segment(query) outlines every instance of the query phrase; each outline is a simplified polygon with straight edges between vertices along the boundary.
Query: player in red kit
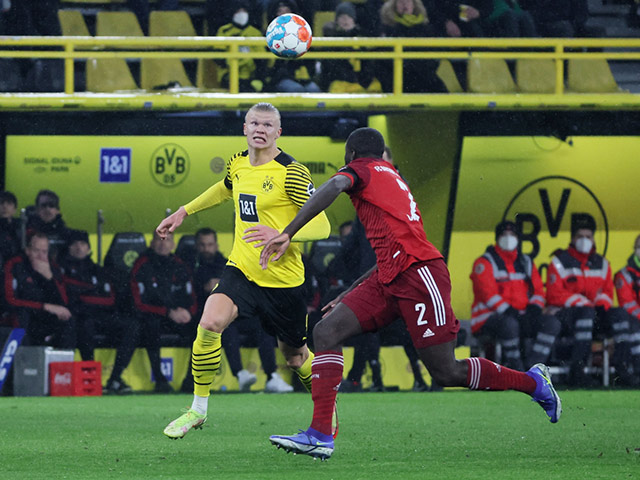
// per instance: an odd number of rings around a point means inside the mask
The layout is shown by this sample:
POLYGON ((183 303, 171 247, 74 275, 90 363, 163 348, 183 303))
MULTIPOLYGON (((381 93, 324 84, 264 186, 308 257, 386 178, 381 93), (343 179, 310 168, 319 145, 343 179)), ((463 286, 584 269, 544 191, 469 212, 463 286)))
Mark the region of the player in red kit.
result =
POLYGON ((527 372, 515 371, 482 358, 455 359, 454 352, 459 324, 452 310, 450 299, 451 284, 447 267, 441 254, 426 238, 420 212, 408 187, 396 171, 382 159, 385 141, 376 129, 359 128, 350 135, 345 146, 345 165, 310 197, 284 231, 265 245, 260 258, 262 268, 267 268, 269 261, 277 261, 285 252, 293 235, 304 225, 333 202, 342 191, 349 195, 377 257, 377 265, 355 282, 351 288, 325 307, 329 311, 313 331, 316 356, 312 364, 312 395, 314 411, 310 428, 295 435, 269 437, 273 444, 286 450, 326 459, 332 455, 334 448, 331 425, 334 403, 343 372, 342 343, 351 336, 380 329, 400 316, 404 319, 418 353, 435 382, 446 387, 461 386, 476 390, 517 390, 528 394, 541 405, 553 423, 557 422, 561 413, 561 401, 552 385, 548 369, 544 364, 536 364, 527 372))

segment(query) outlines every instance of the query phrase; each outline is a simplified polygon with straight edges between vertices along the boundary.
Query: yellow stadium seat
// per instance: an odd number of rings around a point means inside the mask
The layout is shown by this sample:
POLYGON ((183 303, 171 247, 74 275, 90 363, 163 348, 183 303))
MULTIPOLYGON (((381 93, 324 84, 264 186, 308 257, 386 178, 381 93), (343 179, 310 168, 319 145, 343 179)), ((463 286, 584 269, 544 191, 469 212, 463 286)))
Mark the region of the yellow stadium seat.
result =
POLYGON ((568 75, 567 80, 568 86, 568 90, 579 93, 615 93, 621 91, 615 80, 607 62, 605 59, 570 59, 568 62, 568 75))
POLYGON ((446 59, 441 59, 436 73, 438 76, 444 83, 449 93, 460 93, 464 91, 459 82, 452 65, 450 61, 446 59))
POLYGON ((312 32, 314 36, 323 36, 323 26, 327 23, 335 21, 335 11, 316 11, 314 15, 312 26, 312 32))
POLYGON ((149 22, 149 36, 196 36, 196 32, 190 17, 186 11, 163 11, 155 10, 150 13, 149 22))
POLYGON ((200 59, 198 63, 197 78, 197 87, 201 89, 225 92, 229 89, 223 89, 220 84, 218 77, 218 64, 212 59, 200 59))
POLYGON ((65 36, 90 36, 90 34, 82 14, 79 10, 58 10, 58 16, 61 27, 62 35, 65 36))
POLYGON ((516 75, 518 87, 522 93, 554 93, 556 86, 556 70, 555 61, 550 59, 518 59, 516 62, 516 75))
POLYGON ((468 86, 468 91, 472 93, 514 93, 518 91, 504 59, 476 58, 471 58, 468 62, 467 70, 468 86))
POLYGON ((122 90, 136 90, 138 87, 133 77, 125 60, 120 58, 105 58, 103 59, 88 59, 86 63, 86 87, 87 91, 96 92, 110 92, 122 90))
POLYGON ((99 11, 96 16, 96 36, 145 36, 134 13, 127 11, 99 11))
POLYGON ((149 90, 175 82, 179 83, 180 87, 191 87, 193 86, 187 75, 181 60, 176 58, 164 59, 153 59, 147 58, 141 60, 141 75, 140 82, 143 89, 149 90))

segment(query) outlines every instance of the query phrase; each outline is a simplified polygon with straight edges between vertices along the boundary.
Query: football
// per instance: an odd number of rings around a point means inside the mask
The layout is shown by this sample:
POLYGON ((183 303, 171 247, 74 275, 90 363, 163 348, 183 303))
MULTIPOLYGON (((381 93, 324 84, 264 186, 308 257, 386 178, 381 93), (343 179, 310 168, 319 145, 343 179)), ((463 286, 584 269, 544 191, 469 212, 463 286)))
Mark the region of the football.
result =
POLYGON ((277 56, 284 58, 296 58, 301 56, 309 50, 312 40, 312 31, 310 26, 304 18, 296 14, 288 13, 276 17, 269 25, 266 31, 266 40, 269 50, 277 56))

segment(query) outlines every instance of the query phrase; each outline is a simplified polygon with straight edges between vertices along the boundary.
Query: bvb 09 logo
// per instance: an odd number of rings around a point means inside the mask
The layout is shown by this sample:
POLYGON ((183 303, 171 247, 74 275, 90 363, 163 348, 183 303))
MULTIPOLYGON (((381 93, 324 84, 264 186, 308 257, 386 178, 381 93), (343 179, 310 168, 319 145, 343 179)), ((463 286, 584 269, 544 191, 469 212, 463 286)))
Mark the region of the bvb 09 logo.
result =
POLYGON ((156 182, 163 186, 169 187, 173 187, 178 185, 184 181, 188 175, 190 166, 190 161, 186 150, 177 144, 166 144, 157 148, 152 155, 150 166, 152 176, 156 182))
POLYGON ((546 176, 532 181, 520 189, 510 201, 503 215, 503 220, 514 219, 522 235, 523 251, 535 258, 541 252, 545 257, 557 248, 567 248, 569 242, 560 244, 557 240, 558 233, 563 228, 570 232, 571 224, 590 219, 596 226, 594 237, 598 253, 606 255, 609 230, 607 217, 604 208, 593 192, 584 184, 572 178, 564 176, 546 176), (539 235, 542 230, 547 230, 551 238, 551 244, 541 248, 539 235))

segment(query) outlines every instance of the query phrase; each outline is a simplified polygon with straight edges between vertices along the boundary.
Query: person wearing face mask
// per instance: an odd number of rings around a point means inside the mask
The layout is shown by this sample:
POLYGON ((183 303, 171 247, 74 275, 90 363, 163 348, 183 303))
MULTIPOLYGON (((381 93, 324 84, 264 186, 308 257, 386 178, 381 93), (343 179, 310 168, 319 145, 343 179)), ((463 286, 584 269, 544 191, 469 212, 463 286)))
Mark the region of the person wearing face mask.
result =
MULTIPOLYGON (((375 78, 373 65, 371 61, 354 59, 330 59, 321 61, 321 73, 319 82, 322 89, 331 93, 382 93, 382 87, 379 81, 375 78)), ((335 9, 335 21, 323 25, 323 37, 352 37, 361 36, 361 30, 357 21, 356 8, 352 2, 342 2, 335 9)))
POLYGON ((633 378, 629 375, 626 363, 629 356, 629 322, 623 309, 613 307, 613 283, 611 266, 606 258, 596 252, 594 238, 596 227, 594 220, 590 217, 574 216, 571 223, 571 241, 568 248, 555 251, 548 269, 546 298, 549 306, 559 307, 558 316, 562 324, 562 335, 572 335, 573 339, 568 384, 576 386, 590 386, 594 384, 594 380, 585 373, 584 367, 588 364, 594 332, 600 332, 613 337, 615 347, 612 363, 616 373, 613 378, 613 384, 634 384, 633 378))
MULTIPOLYGON (((216 36, 223 36, 230 37, 234 36, 251 37, 262 36, 263 34, 255 27, 250 24, 250 6, 248 0, 237 0, 232 3, 232 8, 229 9, 229 16, 230 22, 223 25, 217 30, 216 36)), ((238 60, 239 72, 239 90, 242 92, 262 92, 264 84, 265 61, 251 58, 243 59, 238 60)), ((226 60, 217 61, 218 67, 217 72, 219 84, 225 88, 229 88, 229 69, 226 60)), ((255 47, 239 46, 240 52, 259 51, 265 50, 261 47, 255 47)))
POLYGON ((634 252, 629 258, 626 266, 617 272, 614 278, 614 283, 619 305, 629 314, 629 325, 630 361, 633 371, 633 376, 636 381, 640 381, 640 235, 635 239, 634 248, 634 252))
POLYGON ((554 316, 542 314, 545 306, 543 284, 538 271, 531 258, 520 251, 519 231, 515 223, 508 221, 502 221, 496 226, 495 233, 496 244, 488 247, 483 255, 475 261, 470 277, 473 283, 474 299, 471 322, 472 334, 480 339, 482 343, 497 341, 501 345, 504 365, 517 369, 527 368, 537 363, 546 363, 560 328, 559 322, 554 316))

